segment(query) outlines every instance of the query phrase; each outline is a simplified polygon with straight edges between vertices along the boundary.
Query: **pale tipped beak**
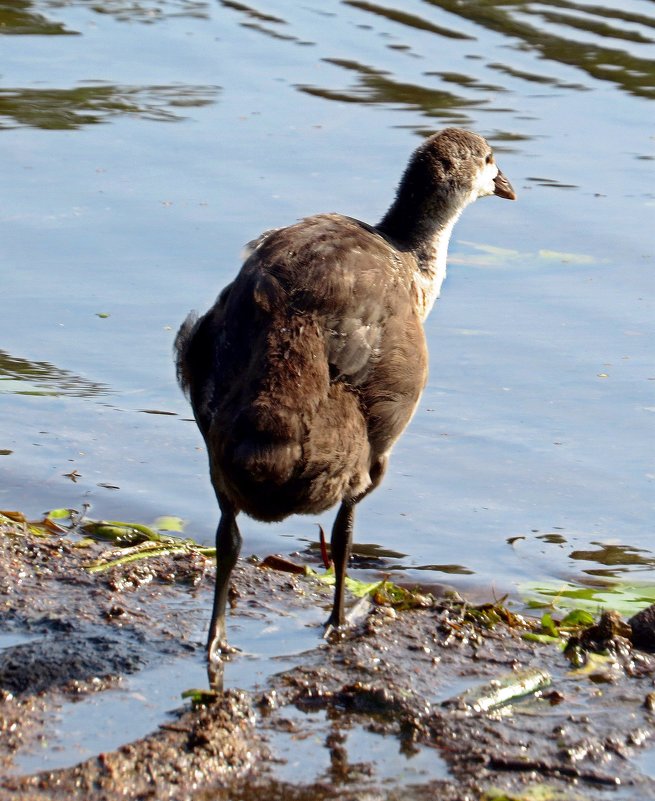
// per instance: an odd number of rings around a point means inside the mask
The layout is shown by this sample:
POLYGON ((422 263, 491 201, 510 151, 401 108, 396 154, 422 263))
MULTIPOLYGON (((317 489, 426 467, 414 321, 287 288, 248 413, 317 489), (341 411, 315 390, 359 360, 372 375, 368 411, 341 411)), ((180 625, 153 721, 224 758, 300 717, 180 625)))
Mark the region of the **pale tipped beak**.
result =
POLYGON ((503 173, 499 169, 498 173, 494 179, 494 194, 502 198, 513 200, 515 200, 517 196, 511 185, 503 173))

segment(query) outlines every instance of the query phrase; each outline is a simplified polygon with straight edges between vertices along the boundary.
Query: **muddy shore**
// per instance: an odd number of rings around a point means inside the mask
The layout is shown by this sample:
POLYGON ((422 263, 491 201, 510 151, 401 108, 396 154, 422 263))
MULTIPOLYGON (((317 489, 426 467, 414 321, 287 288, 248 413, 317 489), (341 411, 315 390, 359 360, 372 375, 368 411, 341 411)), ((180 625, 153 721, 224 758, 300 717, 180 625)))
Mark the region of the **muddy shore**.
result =
MULTIPOLYGON (((24 774, 19 757, 48 746, 53 709, 62 703, 112 691, 128 677, 174 660, 197 660, 203 648, 198 636, 209 612, 213 579, 213 561, 199 554, 180 554, 123 565, 95 575, 83 567, 107 546, 55 534, 35 536, 26 525, 0 524, 0 633, 11 642, 0 651, 0 799, 280 799, 386 799, 464 801, 515 799, 655 799, 655 781, 642 766, 655 729, 652 708, 655 658, 634 648, 622 629, 603 633, 604 642, 581 641, 581 649, 603 653, 575 669, 559 647, 526 640, 523 635, 540 627, 535 620, 517 617, 496 606, 471 608, 459 599, 439 598, 408 610, 372 604, 359 623, 335 641, 325 643, 317 626, 314 647, 253 691, 228 690, 220 697, 198 695, 181 701, 148 735, 133 740, 127 730, 124 744, 66 768, 24 774), (521 675, 538 681, 508 700, 493 699, 494 687, 521 675)), ((252 615, 265 626, 290 612, 330 606, 330 590, 311 577, 269 569, 245 559, 235 573, 230 624, 252 615)), ((238 670, 241 655, 235 654, 227 670, 238 670)))

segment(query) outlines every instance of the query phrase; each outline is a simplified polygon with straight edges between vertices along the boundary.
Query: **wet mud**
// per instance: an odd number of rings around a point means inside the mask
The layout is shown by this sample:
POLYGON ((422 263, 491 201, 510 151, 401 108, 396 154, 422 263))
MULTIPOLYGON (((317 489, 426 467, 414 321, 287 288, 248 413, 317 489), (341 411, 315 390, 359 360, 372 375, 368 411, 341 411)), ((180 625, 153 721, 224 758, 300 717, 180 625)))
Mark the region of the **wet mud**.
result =
MULTIPOLYGON (((568 654, 557 646, 524 639, 540 625, 493 604, 471 607, 459 598, 436 598, 427 607, 404 610, 372 604, 357 625, 325 642, 317 625, 314 646, 253 691, 229 689, 220 695, 198 693, 184 700, 144 737, 132 739, 127 731, 124 744, 65 768, 25 773, 20 768, 20 754, 37 752, 49 742, 52 709, 66 702, 109 692, 129 676, 173 660, 197 660, 203 647, 199 637, 209 612, 213 578, 212 562, 194 553, 123 565, 94 576, 83 568, 104 546, 61 536, 35 536, 25 527, 0 526, 0 693, 0 799, 8 799, 262 799, 386 799, 464 801, 515 799, 655 799, 655 780, 642 769, 655 727, 653 693, 655 658, 631 644, 631 626, 609 615, 571 640, 568 654)), ((246 559, 236 570, 229 626, 250 615, 266 626, 290 611, 330 605, 330 590, 311 577, 268 569, 246 559)), ((639 643, 648 642, 648 619, 638 619, 639 643)), ((240 653, 226 667, 238 674, 240 653)))

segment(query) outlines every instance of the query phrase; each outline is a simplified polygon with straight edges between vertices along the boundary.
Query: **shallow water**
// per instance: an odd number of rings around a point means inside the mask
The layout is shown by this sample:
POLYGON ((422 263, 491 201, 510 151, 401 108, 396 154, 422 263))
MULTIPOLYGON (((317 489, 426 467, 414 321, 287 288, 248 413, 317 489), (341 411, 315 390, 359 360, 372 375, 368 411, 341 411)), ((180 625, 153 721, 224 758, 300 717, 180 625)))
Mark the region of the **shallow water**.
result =
MULTIPOLYGON (((432 373, 418 413, 396 450, 384 485, 360 506, 355 540, 401 553, 380 566, 403 568, 411 581, 446 582, 470 591, 516 593, 523 583, 602 574, 653 582, 652 530, 655 375, 651 346, 655 332, 654 183, 655 14, 648 0, 603 2, 410 2, 397 6, 358 1, 246 4, 224 0, 21 0, 0 4, 3 59, 0 77, 0 252, 2 260, 2 335, 0 357, 0 506, 38 514, 48 508, 92 503, 92 516, 147 522, 164 513, 186 518, 190 537, 211 543, 217 515, 201 440, 175 381, 170 352, 176 328, 190 308, 205 309, 237 270, 241 245, 263 230, 314 212, 336 210, 373 222, 382 217, 410 151, 425 133, 452 124, 480 131, 494 144, 500 165, 520 195, 516 204, 486 198, 467 211, 454 232, 447 283, 427 325, 432 373)), ((316 538, 316 519, 298 517, 273 528, 243 520, 244 552, 291 551, 316 538)))
MULTIPOLYGON (((172 717, 170 713, 184 705, 180 695, 186 690, 206 687, 207 679, 204 649, 198 648, 192 655, 153 662, 134 674, 121 677, 116 688, 89 694, 78 701, 62 700, 56 709, 48 712, 43 723, 47 734, 35 747, 18 751, 12 772, 19 775, 72 766, 101 752, 111 751, 130 741, 146 736, 172 717)), ((226 684, 249 692, 264 688, 269 675, 289 669, 302 660, 302 651, 315 647, 317 639, 318 611, 312 610, 306 614, 289 611, 282 615, 278 614, 265 621, 262 614, 240 614, 231 618, 231 632, 243 649, 226 664, 226 684)), ((177 607, 200 621, 196 599, 182 595, 177 607)), ((0 635, 0 648, 12 646, 27 639, 0 635)), ((197 642, 204 640, 204 621, 202 630, 197 631, 197 642)))
POLYGON ((347 754, 347 765, 335 764, 334 756, 328 746, 330 735, 336 733, 339 738, 343 737, 342 721, 331 721, 329 714, 322 710, 309 713, 290 708, 284 717, 289 723, 289 731, 280 730, 271 738, 277 757, 282 761, 272 769, 274 776, 282 781, 310 783, 323 780, 338 782, 346 767, 351 771, 371 776, 381 784, 412 785, 430 780, 445 778, 448 774, 447 767, 437 750, 421 746, 410 752, 403 752, 396 737, 374 733, 360 723, 351 720, 345 739, 338 741, 347 754))

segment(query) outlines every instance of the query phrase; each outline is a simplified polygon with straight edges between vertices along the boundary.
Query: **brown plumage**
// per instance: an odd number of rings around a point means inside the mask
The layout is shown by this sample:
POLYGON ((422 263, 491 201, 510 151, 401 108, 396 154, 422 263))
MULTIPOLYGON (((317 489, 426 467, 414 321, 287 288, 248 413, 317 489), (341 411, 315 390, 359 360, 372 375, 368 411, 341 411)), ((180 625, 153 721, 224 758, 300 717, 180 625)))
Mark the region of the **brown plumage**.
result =
POLYGON ((422 323, 439 293, 451 229, 465 206, 480 196, 493 194, 512 199, 515 193, 494 162, 491 149, 482 137, 466 131, 447 129, 426 140, 413 155, 401 181, 395 201, 379 225, 374 226, 337 214, 314 215, 286 228, 266 232, 248 246, 250 252, 235 280, 225 288, 212 308, 199 319, 192 314, 181 327, 176 340, 178 379, 189 397, 209 454, 210 475, 222 513, 217 532, 217 581, 208 642, 210 664, 225 647, 225 609, 229 578, 242 544, 235 517, 241 511, 259 520, 276 521, 295 513, 316 514, 340 503, 331 538, 336 577, 334 604, 328 624, 343 624, 343 587, 356 503, 381 482, 392 446, 411 419, 427 377, 427 352, 422 323))

